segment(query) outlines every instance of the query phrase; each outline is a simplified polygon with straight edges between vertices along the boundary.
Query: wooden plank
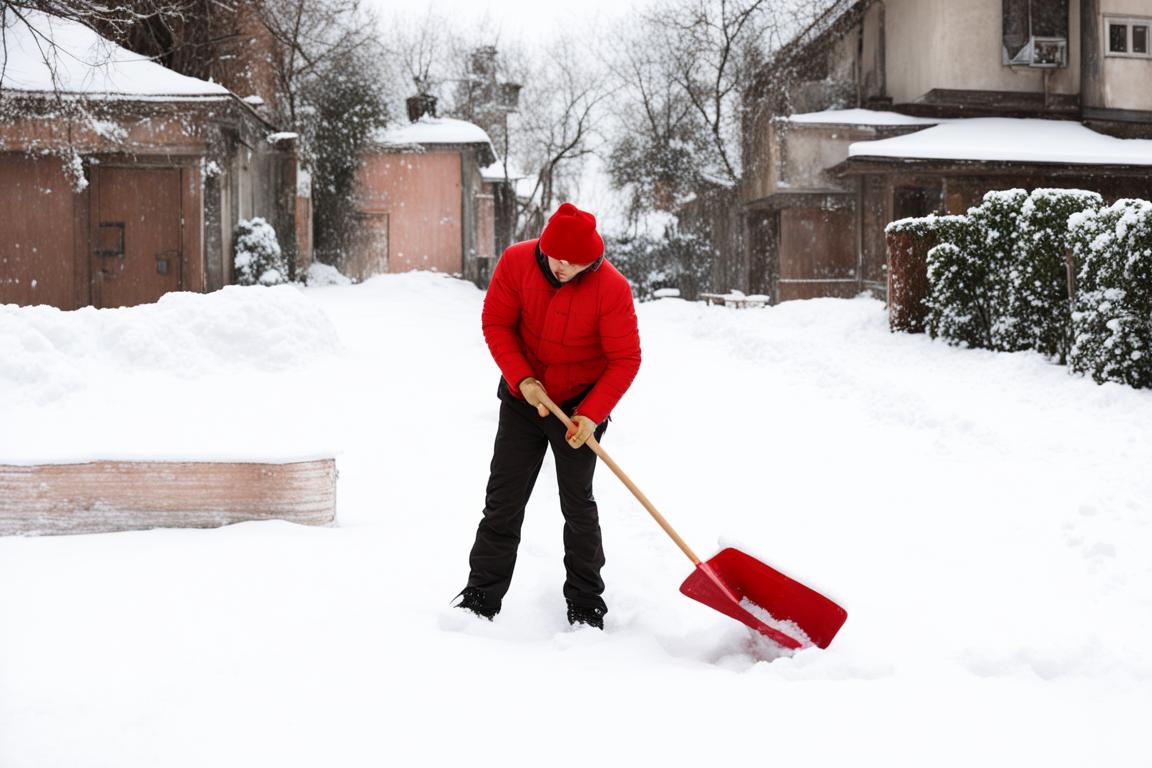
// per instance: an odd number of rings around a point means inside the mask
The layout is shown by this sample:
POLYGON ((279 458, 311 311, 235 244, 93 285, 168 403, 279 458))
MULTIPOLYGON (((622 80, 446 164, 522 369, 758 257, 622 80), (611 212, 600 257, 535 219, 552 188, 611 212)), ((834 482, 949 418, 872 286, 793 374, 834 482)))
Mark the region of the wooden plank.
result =
POLYGON ((23 466, 0 465, 0 535, 31 535, 106 532, 171 527, 216 527, 243 521, 278 519, 309 525, 327 525, 335 520, 336 467, 333 458, 293 463, 143 462, 100 461, 91 463, 23 466))

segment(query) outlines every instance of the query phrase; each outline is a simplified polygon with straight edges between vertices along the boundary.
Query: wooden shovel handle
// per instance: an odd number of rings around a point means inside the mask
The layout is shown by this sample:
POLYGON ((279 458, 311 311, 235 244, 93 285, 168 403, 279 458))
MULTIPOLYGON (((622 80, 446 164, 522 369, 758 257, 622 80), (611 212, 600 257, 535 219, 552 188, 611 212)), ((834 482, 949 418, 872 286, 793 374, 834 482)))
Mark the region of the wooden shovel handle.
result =
MULTIPOLYGON (((600 445, 593 435, 587 439, 587 444, 600 459, 610 468, 691 561, 695 565, 699 565, 701 561, 638 487, 600 445)), ((570 429, 574 429, 573 423, 565 413, 546 395, 541 395, 541 402, 570 429)))

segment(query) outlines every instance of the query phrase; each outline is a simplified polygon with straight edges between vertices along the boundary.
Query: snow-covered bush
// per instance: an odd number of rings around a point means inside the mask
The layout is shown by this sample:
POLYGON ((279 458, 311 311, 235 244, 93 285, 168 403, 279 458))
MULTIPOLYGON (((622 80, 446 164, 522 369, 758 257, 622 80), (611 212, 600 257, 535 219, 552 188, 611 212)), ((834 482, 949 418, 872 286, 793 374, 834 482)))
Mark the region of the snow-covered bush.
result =
POLYGON ((927 268, 930 291, 925 303, 928 309, 924 328, 933 338, 941 338, 951 344, 976 348, 989 346, 990 340, 987 304, 984 289, 986 276, 984 265, 972 256, 971 252, 951 242, 943 242, 931 248, 927 255, 927 268))
POLYGON ((663 288, 677 288, 685 298, 693 300, 700 291, 706 291, 715 255, 713 247, 708 239, 680 227, 674 222, 666 226, 662 234, 657 237, 643 234, 629 237, 609 237, 605 250, 613 263, 629 281, 638 299, 645 300, 653 298, 656 290, 663 288))
POLYGON ((1152 386, 1152 203, 1143 200, 1123 199, 1103 209, 1072 215, 1069 224, 1071 242, 1077 265, 1077 290, 1072 313, 1073 341, 1068 360, 1071 370, 1089 374, 1097 382, 1118 381, 1140 388, 1152 386))
POLYGON ((258 217, 250 220, 241 220, 236 230, 234 238, 234 282, 239 285, 273 285, 287 282, 289 277, 288 265, 279 245, 275 231, 263 218, 258 217))
POLYGON ((1006 315, 1012 321, 1003 323, 1000 344, 1007 349, 1033 349, 1065 363, 1071 343, 1071 307, 1066 254, 1068 246, 1068 220, 1072 215, 1102 207, 1103 199, 1099 194, 1081 189, 1035 189, 1023 204, 1006 277, 1007 302, 1006 315))
POLYGON ((929 295, 925 302, 928 308, 925 328, 932 336, 942 338, 952 344, 1001 350, 1023 349, 1017 329, 1020 321, 1013 315, 1012 283, 1013 261, 1022 209, 1029 195, 1021 189, 988 192, 980 205, 972 208, 962 217, 948 217, 949 221, 937 226, 938 245, 928 252, 929 295))
POLYGON ((981 284, 977 290, 978 305, 987 326, 987 340, 983 346, 1002 351, 1016 351, 1026 347, 1020 342, 1019 319, 1013 315, 1012 281, 1014 253, 1018 236, 1023 207, 1029 194, 1021 188, 986 193, 981 204, 969 210, 968 217, 970 222, 967 237, 962 247, 971 261, 979 265, 981 284))

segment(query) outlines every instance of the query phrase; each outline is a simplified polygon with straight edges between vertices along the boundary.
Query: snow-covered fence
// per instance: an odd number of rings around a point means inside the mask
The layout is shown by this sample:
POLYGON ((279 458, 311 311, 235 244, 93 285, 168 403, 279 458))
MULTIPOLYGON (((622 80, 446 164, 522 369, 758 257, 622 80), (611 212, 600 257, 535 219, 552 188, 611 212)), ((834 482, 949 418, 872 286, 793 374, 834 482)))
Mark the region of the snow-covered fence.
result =
POLYGON ((1137 387, 1152 387, 1152 202, 1125 199, 1105 208, 1099 194, 1082 190, 1038 189, 1029 194, 1021 189, 988 192, 982 203, 963 216, 933 216, 901 220, 888 225, 889 311, 891 330, 916 331, 921 329, 952 344, 1006 351, 1034 349, 1099 381, 1121 381, 1137 387))

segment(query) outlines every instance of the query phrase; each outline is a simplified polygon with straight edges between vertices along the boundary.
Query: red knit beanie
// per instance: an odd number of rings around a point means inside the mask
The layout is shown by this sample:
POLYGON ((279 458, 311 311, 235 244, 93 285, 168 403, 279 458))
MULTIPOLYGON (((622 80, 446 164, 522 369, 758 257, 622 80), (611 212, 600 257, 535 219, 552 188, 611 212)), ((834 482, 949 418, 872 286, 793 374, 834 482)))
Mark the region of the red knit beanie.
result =
POLYGON ((546 224, 539 242, 540 248, 546 256, 574 264, 588 264, 597 260, 604 252, 603 242, 596 230, 596 218, 590 213, 580 210, 570 203, 563 203, 546 224))

